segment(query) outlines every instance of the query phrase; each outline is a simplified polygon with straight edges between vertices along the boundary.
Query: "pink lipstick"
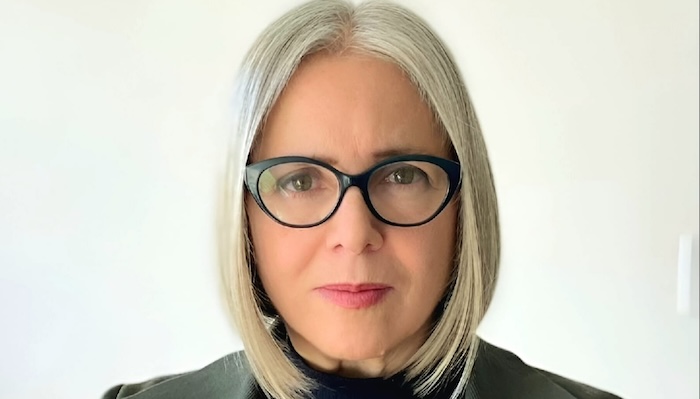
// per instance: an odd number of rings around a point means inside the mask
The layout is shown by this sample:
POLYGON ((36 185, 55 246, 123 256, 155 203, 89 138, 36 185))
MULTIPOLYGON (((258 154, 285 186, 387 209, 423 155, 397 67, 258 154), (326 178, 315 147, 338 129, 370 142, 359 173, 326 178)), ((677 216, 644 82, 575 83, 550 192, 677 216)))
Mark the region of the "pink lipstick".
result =
POLYGON ((367 308, 377 304, 382 301, 392 288, 392 287, 382 284, 333 284, 320 287, 316 289, 322 297, 332 303, 344 308, 351 309, 358 309, 367 308))

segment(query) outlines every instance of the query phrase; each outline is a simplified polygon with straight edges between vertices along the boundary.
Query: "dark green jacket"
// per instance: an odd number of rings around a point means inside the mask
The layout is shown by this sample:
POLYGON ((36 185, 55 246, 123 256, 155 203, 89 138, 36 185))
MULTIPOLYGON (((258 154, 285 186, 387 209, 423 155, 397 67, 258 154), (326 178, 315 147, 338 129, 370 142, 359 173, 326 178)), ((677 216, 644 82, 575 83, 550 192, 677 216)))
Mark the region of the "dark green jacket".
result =
MULTIPOLYGON (((513 354, 482 341, 469 384, 462 398, 467 399, 619 399, 619 397, 571 380, 528 366, 513 354)), ((264 399, 252 375, 245 357, 242 352, 236 352, 216 361, 200 370, 188 373, 157 378, 140 384, 120 385, 111 389, 102 397, 105 399, 264 399)))

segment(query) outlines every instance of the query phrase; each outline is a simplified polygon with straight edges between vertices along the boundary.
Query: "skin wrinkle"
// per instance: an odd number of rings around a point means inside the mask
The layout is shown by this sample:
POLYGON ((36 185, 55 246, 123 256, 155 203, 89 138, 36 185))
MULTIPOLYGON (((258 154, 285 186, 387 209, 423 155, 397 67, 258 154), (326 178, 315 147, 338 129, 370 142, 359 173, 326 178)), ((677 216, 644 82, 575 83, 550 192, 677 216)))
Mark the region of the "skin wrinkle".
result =
MULTIPOLYGON (((249 197, 246 202, 255 257, 261 281, 270 299, 282 316, 295 349, 313 368, 348 376, 388 376, 399 370, 424 341, 429 331, 431 316, 449 281, 453 259, 458 207, 453 200, 433 221, 421 226, 405 228, 386 225, 375 219, 366 206, 358 188, 354 187, 347 192, 336 214, 322 225, 306 229, 289 228, 278 224, 264 214, 249 197), (380 282, 394 287, 380 304, 364 309, 343 309, 322 299, 312 289, 322 284, 344 282, 380 282)), ((255 161, 286 155, 330 158, 331 164, 346 173, 361 173, 389 152, 408 151, 449 158, 450 154, 439 131, 435 128, 431 110, 423 103, 417 90, 397 67, 379 59, 347 53, 342 55, 321 54, 309 57, 302 63, 268 117, 259 147, 255 151, 255 161)))

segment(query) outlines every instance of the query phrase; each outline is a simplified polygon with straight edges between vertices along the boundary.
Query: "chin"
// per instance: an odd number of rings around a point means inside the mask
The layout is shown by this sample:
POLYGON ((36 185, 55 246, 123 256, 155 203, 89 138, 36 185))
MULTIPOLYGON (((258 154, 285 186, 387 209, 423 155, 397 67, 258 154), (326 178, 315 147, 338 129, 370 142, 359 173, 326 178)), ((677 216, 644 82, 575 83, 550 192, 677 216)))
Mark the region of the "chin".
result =
POLYGON ((328 309, 325 305, 323 308, 314 308, 302 317, 287 319, 288 327, 292 329, 297 337, 306 342, 310 349, 317 351, 322 356, 338 360, 358 361, 369 359, 383 358, 388 355, 415 351, 414 345, 418 345, 420 340, 418 336, 422 330, 419 324, 420 319, 406 320, 396 316, 401 313, 397 310, 391 311, 387 308, 377 308, 369 311, 363 310, 328 309))
POLYGON ((395 336, 396 330, 392 332, 379 328, 369 328, 365 325, 356 325, 344 327, 336 325, 332 328, 328 328, 323 331, 317 331, 310 337, 309 341, 320 351, 327 356, 336 359, 350 360, 354 361, 382 357, 401 341, 395 336))

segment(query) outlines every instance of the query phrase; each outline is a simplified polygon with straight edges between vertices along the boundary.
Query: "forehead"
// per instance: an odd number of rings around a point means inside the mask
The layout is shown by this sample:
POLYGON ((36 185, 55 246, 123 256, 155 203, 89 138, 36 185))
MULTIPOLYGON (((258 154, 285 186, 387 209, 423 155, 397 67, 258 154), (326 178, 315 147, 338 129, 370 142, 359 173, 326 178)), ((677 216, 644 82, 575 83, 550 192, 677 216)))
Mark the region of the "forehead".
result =
POLYGON ((269 114, 255 153, 256 160, 288 155, 300 155, 324 160, 346 169, 360 169, 388 155, 404 153, 418 153, 447 157, 448 147, 434 120, 432 112, 408 77, 394 64, 371 56, 356 54, 331 55, 327 54, 317 54, 306 59, 291 78, 287 86, 269 114))

